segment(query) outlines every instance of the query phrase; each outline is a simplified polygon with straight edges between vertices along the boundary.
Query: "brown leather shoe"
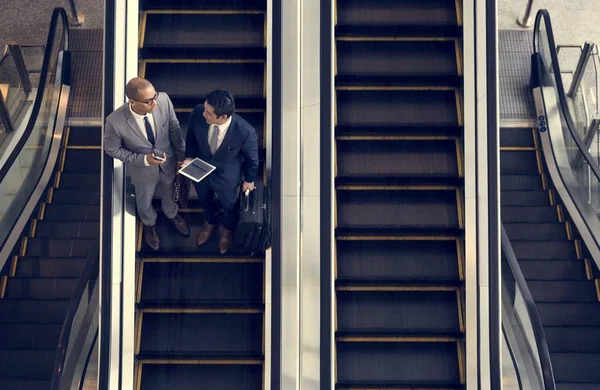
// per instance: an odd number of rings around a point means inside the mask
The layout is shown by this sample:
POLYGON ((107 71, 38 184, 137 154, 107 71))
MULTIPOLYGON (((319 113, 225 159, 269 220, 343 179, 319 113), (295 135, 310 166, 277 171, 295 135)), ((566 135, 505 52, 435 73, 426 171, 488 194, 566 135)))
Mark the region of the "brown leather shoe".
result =
POLYGON ((190 233, 189 228, 186 222, 183 217, 182 217, 178 214, 176 214, 176 216, 170 220, 173 225, 179 233, 183 236, 187 237, 190 233))
POLYGON ((219 231, 220 235, 220 239, 219 244, 220 253, 223 254, 227 253, 231 247, 232 243, 232 231, 226 229, 221 226, 220 225, 219 231))
POLYGON ((197 246, 201 246, 205 244, 211 237, 216 226, 216 225, 209 224, 208 222, 204 222, 204 224, 198 236, 197 242, 197 246))
POLYGON ((160 245, 160 240, 155 226, 148 226, 144 225, 143 230, 145 240, 146 244, 153 250, 156 251, 159 249, 160 245))

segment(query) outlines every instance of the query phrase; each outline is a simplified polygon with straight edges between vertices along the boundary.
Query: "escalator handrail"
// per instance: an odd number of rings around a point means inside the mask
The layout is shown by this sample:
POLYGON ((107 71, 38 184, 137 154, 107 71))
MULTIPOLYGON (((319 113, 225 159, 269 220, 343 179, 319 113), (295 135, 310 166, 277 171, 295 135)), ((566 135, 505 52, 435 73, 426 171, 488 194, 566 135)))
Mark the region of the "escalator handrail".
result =
MULTIPOLYGON (((69 45, 69 29, 67 13, 64 8, 57 7, 52 11, 51 21, 46 44, 41 72, 37 91, 31 114, 26 128, 20 139, 10 154, 2 167, 0 167, 0 183, 4 180, 19 155, 34 129, 38 118, 44 96, 52 52, 54 47, 54 37, 59 22, 62 22, 63 28, 63 50, 67 52, 69 45)), ((61 74, 65 75, 70 72, 64 72, 61 74)))
POLYGON ((72 331, 73 322, 82 298, 87 286, 93 275, 99 271, 99 238, 96 238, 88 254, 85 265, 78 280, 77 285, 70 300, 67 312, 61 331, 55 356, 53 373, 50 390, 59 390, 61 382, 63 378, 65 362, 72 331))
POLYGON ((546 26, 546 35, 548 39, 550 53, 556 86, 560 110, 562 111, 567 127, 581 154, 585 160, 596 178, 600 183, 600 169, 597 162, 595 161, 587 150, 583 141, 579 135, 575 124, 570 113, 568 106, 556 50, 556 47, 550 15, 547 9, 540 9, 536 16, 533 37, 533 47, 534 53, 539 54, 538 47, 537 37, 540 31, 539 28, 543 18, 546 26))
POLYGON ((530 319, 536 344, 537 345, 542 372, 545 390, 556 390, 556 387, 550 355, 549 349, 539 314, 534 300, 518 262, 511 243, 506 232, 503 224, 501 224, 501 245, 515 280, 526 306, 526 309, 530 319))

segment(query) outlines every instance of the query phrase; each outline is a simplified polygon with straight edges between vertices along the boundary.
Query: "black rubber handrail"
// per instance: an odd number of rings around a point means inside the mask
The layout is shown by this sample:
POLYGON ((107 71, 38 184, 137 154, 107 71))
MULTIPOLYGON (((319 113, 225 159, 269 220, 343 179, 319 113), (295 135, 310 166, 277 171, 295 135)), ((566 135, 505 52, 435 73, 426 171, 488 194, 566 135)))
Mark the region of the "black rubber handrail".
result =
MULTIPOLYGON (((69 33, 68 24, 68 19, 67 14, 64 8, 55 8, 52 13, 50 26, 46 45, 41 73, 37 92, 33 106, 31 115, 26 128, 19 141, 13 149, 5 163, 0 169, 0 183, 4 180, 10 169, 18 157, 23 147, 29 138, 35 127, 44 97, 49 68, 53 50, 55 44, 54 37, 59 21, 63 24, 63 50, 68 50, 69 33)), ((62 72, 63 77, 70 72, 62 72)))
POLYGON ((89 282, 93 277, 97 277, 99 270, 99 239, 96 238, 88 254, 84 268, 81 273, 76 287, 69 304, 67 314, 61 330, 57 350, 55 356, 53 373, 50 390, 59 390, 61 382, 63 378, 65 365, 65 361, 72 330, 73 322, 84 293, 89 282))
POLYGON ((549 349, 539 314, 534 300, 520 267, 508 236, 502 223, 501 228, 501 245, 515 280, 517 286, 520 291, 526 307, 533 330, 535 340, 538 350, 544 385, 544 390, 556 390, 556 386, 550 356, 549 349))

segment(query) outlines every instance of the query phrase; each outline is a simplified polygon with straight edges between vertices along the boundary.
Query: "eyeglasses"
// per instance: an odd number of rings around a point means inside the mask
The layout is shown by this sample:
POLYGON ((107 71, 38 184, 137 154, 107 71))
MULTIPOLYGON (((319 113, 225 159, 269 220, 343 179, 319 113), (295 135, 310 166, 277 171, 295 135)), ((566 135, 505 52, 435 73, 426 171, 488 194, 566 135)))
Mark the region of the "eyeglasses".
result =
POLYGON ((131 99, 141 103, 149 105, 151 103, 156 101, 159 95, 159 92, 157 92, 152 98, 145 100, 131 99))

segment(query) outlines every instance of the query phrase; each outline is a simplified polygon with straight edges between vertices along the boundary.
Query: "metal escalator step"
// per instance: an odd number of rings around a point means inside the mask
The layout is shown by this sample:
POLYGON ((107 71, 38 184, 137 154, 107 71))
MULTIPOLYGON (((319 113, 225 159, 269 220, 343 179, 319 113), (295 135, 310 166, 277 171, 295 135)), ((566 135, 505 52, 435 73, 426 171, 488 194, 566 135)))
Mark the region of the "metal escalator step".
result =
POLYGON ((102 151, 98 149, 67 149, 64 162, 63 172, 84 173, 99 173, 101 168, 101 155, 102 151))
POLYGON ((439 174, 407 173, 400 172, 393 176, 378 175, 365 176, 357 175, 339 176, 335 178, 335 186, 336 190, 379 190, 383 191, 416 190, 430 191, 459 189, 463 184, 463 180, 455 174, 446 175, 442 173, 439 174))
POLYGON ((338 124, 335 128, 336 139, 357 140, 424 140, 428 141, 437 140, 456 140, 462 133, 463 129, 461 126, 443 125, 426 125, 422 126, 416 125, 412 126, 408 125, 401 126, 401 125, 396 126, 392 125, 388 126, 372 125, 363 126, 343 125, 338 124))
POLYGON ((46 380, 28 380, 24 379, 20 380, 12 380, 0 379, 0 389, 21 390, 47 390, 51 385, 50 379, 46 380))
POLYGON ((65 239, 69 238, 72 239, 79 238, 94 239, 99 236, 100 224, 94 221, 89 222, 85 221, 72 222, 44 221, 37 221, 35 233, 35 237, 40 238, 47 238, 49 239, 54 238, 65 239))
POLYGON ((451 25, 418 24, 408 25, 392 24, 388 25, 374 24, 369 23, 365 24, 345 25, 337 25, 335 29, 336 41, 347 40, 390 40, 413 41, 444 41, 460 39, 463 35, 463 31, 462 26, 451 25))
POLYGON ((581 383, 557 382, 556 385, 556 390, 596 390, 600 389, 600 381, 596 383, 581 383))
POLYGON ((458 125, 458 115, 455 91, 413 91, 361 90, 359 91, 337 91, 337 124, 345 126, 349 125, 354 126, 423 126, 458 125))
POLYGON ((500 153, 500 171, 501 175, 509 174, 512 175, 521 175, 523 174, 534 175, 539 173, 535 151, 510 151, 502 150, 500 153))
POLYGON ((188 302, 221 304, 242 303, 263 303, 263 263, 148 263, 144 265, 142 287, 142 300, 177 302, 188 302))
POLYGON ((141 3, 141 8, 145 10, 200 10, 213 11, 224 10, 231 11, 254 10, 266 10, 267 3, 266 0, 206 0, 199 2, 196 0, 171 0, 167 2, 163 0, 143 0, 141 3))
POLYGON ((52 376, 53 366, 55 354, 55 348, 50 349, 0 349, 0 377, 4 379, 50 380, 52 376))
POLYGON ((100 147, 102 143, 102 127, 70 127, 69 131, 68 146, 96 146, 100 147))
POLYGON ((23 322, 36 323, 55 323, 62 324, 64 320, 69 303, 69 299, 53 300, 36 300, 2 299, 0 302, 0 323, 19 323, 23 322))
POLYGON ((395 141, 391 140, 355 141, 338 140, 336 144, 337 148, 337 177, 391 177, 411 175, 418 176, 427 176, 431 175, 457 177, 458 172, 456 142, 452 140, 440 141, 395 141))
POLYGON ((85 265, 87 259, 82 257, 52 258, 28 257, 19 257, 17 263, 16 272, 16 276, 21 277, 36 277, 59 278, 78 278, 85 265))
POLYGON ((6 289, 5 297, 16 299, 34 299, 45 300, 70 299, 78 282, 78 278, 49 278, 27 277, 9 277, 6 289))
POLYGON ((104 47, 103 44, 104 33, 104 28, 96 29, 73 29, 72 33, 70 33, 69 47, 70 51, 93 51, 102 52, 104 47))
POLYGON ((157 354, 164 353, 208 355, 213 354, 251 354, 258 355, 262 354, 263 314, 160 314, 144 313, 142 323, 141 343, 140 354, 152 353, 157 354))
POLYGON ((190 301, 172 301, 160 299, 156 300, 152 300, 144 299, 136 306, 145 313, 170 313, 203 314, 253 314, 264 313, 264 304, 261 302, 247 303, 242 302, 226 303, 210 303, 190 301))
POLYGON ((398 388, 421 388, 421 386, 460 386, 458 347, 456 342, 440 342, 438 343, 337 343, 336 349, 337 375, 337 386, 360 386, 364 388, 383 388, 394 386, 398 388))
POLYGON ((431 76, 458 76, 455 46, 455 41, 431 41, 427 42, 419 41, 374 41, 340 41, 336 42, 337 56, 337 76, 374 76, 381 77, 406 76, 410 75, 419 76, 433 75, 431 76), (402 53, 401 57, 397 53, 402 53))
POLYGON ((556 207, 548 205, 546 206, 525 207, 517 206, 519 207, 511 206, 503 206, 501 209, 501 219, 503 223, 515 223, 519 222, 530 223, 541 223, 558 222, 558 216, 556 207))
POLYGON ((581 303, 588 302, 598 302, 594 282, 586 280, 582 281, 548 281, 528 280, 527 284, 531 292, 533 297, 536 302, 577 302, 581 303))
POLYGON ((3 348, 10 349, 24 349, 28 348, 39 349, 53 349, 57 348, 60 334, 62 328, 62 324, 15 323, 10 324, 0 323, 0 344, 3 348))
POLYGON ((208 49, 228 47, 232 48, 265 47, 265 17, 265 13, 255 14, 170 14, 152 13, 147 15, 144 42, 144 47, 161 47, 204 48, 208 49))
POLYGON ((540 240, 544 241, 561 240, 567 240, 567 231, 564 223, 554 222, 556 223, 505 223, 503 224, 510 240, 540 240))
POLYGON ((399 241, 338 241, 336 245, 337 250, 336 263, 337 275, 338 279, 363 280, 377 280, 381 281, 396 280, 431 281, 458 280, 459 276, 456 241, 425 241, 421 242, 399 241))
POLYGON ((337 23, 342 26, 347 25, 373 25, 377 26, 400 25, 457 25, 457 11, 455 6, 455 2, 444 0, 373 0, 366 2, 355 0, 348 0, 350 1, 339 2, 337 6, 337 23))
POLYGON ((374 334, 399 333, 408 335, 413 334, 442 333, 446 332, 460 333, 457 291, 337 291, 337 330, 341 332, 366 332, 374 334))
POLYGON ((59 188, 66 189, 94 189, 99 191, 100 187, 100 173, 95 174, 85 173, 81 173, 61 172, 60 177, 59 188))
POLYGON ((502 174, 500 180, 500 187, 502 191, 510 191, 517 190, 515 191, 536 190, 542 190, 542 182, 540 174, 524 175, 518 175, 502 174))
POLYGON ((532 129, 530 128, 500 128, 500 147, 533 147, 535 146, 532 129))
POLYGON ((89 239, 55 239, 29 238, 28 241, 25 255, 33 257, 87 257, 91 247, 93 240, 89 239))
POLYGON ((196 387, 201 383, 202 388, 210 389, 231 390, 258 390, 262 389, 263 379, 263 367, 260 365, 200 365, 178 364, 161 365, 157 364, 144 364, 142 369, 141 382, 141 388, 145 390, 186 389, 190 389, 196 387))
POLYGON ((574 242, 570 241, 519 241, 515 240, 511 242, 516 256, 517 258, 532 259, 577 259, 574 242))
POLYGON ((221 60, 254 60, 266 58, 266 47, 238 47, 234 48, 222 47, 168 46, 154 46, 152 47, 144 47, 140 52, 140 58, 151 60, 197 60, 199 59, 216 61, 221 60))
POLYGON ((596 383, 600 382, 600 370, 597 369, 600 367, 600 353, 596 352, 588 353, 551 353, 550 354, 554 376, 556 382, 596 383))
POLYGON ((99 207, 96 205, 70 205, 46 204, 45 207, 43 220, 48 221, 99 221, 100 211, 99 207))
POLYGON ((407 191, 381 191, 337 190, 337 226, 341 228, 370 228, 375 229, 398 228, 458 228, 458 218, 456 194, 456 190, 424 191, 419 190, 407 191))
POLYGON ((398 90, 447 90, 460 87, 462 84, 462 77, 455 75, 395 75, 337 75, 335 78, 336 90, 385 90, 389 89, 398 90))
POLYGON ((55 188, 53 191, 52 199, 51 203, 59 205, 61 204, 66 205, 100 205, 100 193, 99 189, 81 189, 59 188, 55 188))
POLYGON ((600 327, 600 306, 597 302, 593 303, 547 303, 541 302, 536 304, 537 309, 541 319, 543 326, 589 326, 600 327))
POLYGON ((218 63, 164 63, 147 63, 145 77, 152 80, 157 90, 166 92, 171 95, 196 97, 196 104, 202 101, 198 98, 217 88, 229 90, 235 97, 245 97, 264 98, 264 78, 265 64, 261 62, 239 63, 226 62, 218 63))
POLYGON ((600 338, 597 337, 600 328, 596 327, 567 327, 545 326, 544 331, 550 352, 600 352, 600 338))
POLYGON ((526 279, 549 280, 586 280, 585 264, 580 260, 566 259, 568 260, 542 260, 518 259, 520 267, 526 279))

